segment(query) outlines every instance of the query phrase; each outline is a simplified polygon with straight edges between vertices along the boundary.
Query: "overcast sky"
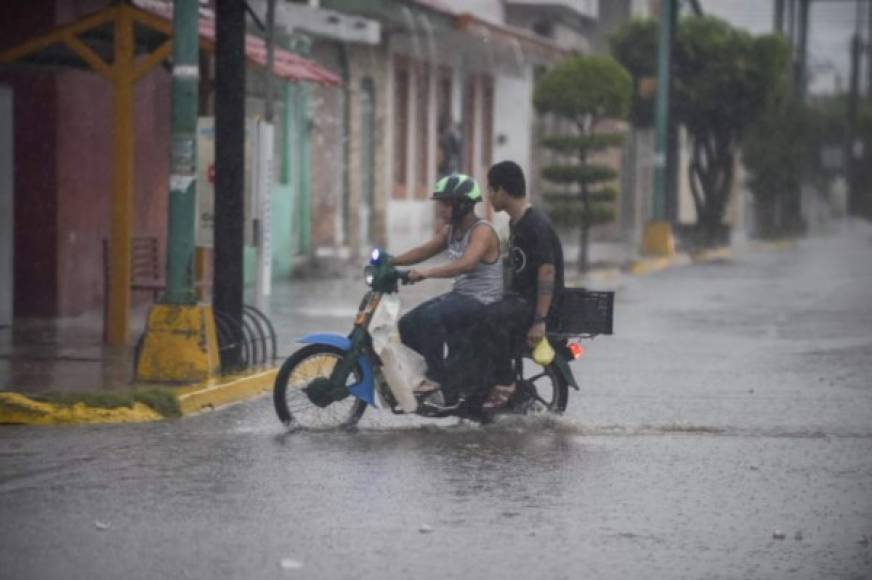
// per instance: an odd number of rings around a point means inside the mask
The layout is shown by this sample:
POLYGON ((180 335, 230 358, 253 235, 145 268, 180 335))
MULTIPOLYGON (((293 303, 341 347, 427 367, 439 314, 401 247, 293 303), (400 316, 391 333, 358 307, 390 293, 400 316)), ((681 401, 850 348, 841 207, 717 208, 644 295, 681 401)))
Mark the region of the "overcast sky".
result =
MULTIPOLYGON (((849 46, 856 22, 856 0, 813 0, 810 14, 809 61, 811 79, 810 92, 815 93, 831 93, 840 87, 842 91, 847 90, 849 78, 849 46)), ((703 11, 723 18, 754 33, 764 33, 773 31, 774 14, 774 0, 701 0, 703 11)), ((863 34, 868 38, 867 26, 868 18, 863 17, 863 34)), ((866 1, 866 5, 872 5, 872 2, 866 1)))

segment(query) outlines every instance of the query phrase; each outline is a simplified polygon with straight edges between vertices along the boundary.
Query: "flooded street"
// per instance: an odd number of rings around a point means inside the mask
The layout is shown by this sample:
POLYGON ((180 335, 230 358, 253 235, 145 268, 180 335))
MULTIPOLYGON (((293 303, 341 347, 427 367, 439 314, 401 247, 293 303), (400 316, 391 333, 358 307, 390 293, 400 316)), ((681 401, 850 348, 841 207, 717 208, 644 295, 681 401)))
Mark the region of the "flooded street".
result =
MULTIPOLYGON (((571 391, 567 414, 558 418, 507 418, 487 428, 450 420, 424 422, 367 411, 357 433, 285 433, 267 397, 198 417, 145 425, 60 428, 4 427, 0 433, 0 557, 4 578, 518 578, 869 578, 872 570, 872 231, 852 228, 832 238, 803 240, 796 248, 739 252, 734 259, 621 280, 616 301, 615 335, 586 342, 586 357, 572 364, 582 392, 571 391)), ((277 298, 306 293, 310 303, 272 310, 289 353, 289 337, 311 330, 345 331, 359 295, 358 283, 307 282, 278 291, 277 298), (308 308, 320 284, 320 312, 306 317, 293 308, 308 308)))

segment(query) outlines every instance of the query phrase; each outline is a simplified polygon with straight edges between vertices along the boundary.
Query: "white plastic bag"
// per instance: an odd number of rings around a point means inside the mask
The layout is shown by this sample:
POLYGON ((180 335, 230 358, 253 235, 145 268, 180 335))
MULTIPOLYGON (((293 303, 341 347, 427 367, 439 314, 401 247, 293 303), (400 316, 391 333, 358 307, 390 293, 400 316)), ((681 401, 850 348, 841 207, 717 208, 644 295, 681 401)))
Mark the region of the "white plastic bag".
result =
POLYGON ((413 387, 425 379, 426 362, 418 353, 401 343, 397 324, 400 314, 400 300, 396 295, 386 294, 382 298, 378 307, 372 317, 369 329, 375 351, 381 359, 383 364, 382 371, 394 397, 403 411, 411 413, 417 409, 417 403, 413 391, 413 387))

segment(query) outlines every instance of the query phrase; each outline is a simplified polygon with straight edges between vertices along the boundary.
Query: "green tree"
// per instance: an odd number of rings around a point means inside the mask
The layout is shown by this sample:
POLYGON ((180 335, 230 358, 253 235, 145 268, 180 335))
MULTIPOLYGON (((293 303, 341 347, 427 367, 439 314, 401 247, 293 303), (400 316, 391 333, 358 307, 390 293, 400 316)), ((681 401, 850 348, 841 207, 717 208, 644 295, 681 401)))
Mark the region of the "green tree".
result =
MULTIPOLYGON (((717 238, 733 184, 735 159, 742 136, 761 116, 784 85, 790 50, 782 38, 772 35, 754 37, 714 17, 692 17, 682 18, 676 35, 672 66, 673 91, 672 109, 677 119, 687 130, 691 141, 691 154, 688 176, 697 213, 697 223, 710 242, 717 238)), ((640 79, 653 77, 656 69, 656 51, 649 48, 656 45, 657 24, 650 21, 636 21, 624 26, 612 39, 612 53, 637 77, 637 88, 640 79)), ((637 91, 633 120, 644 123, 652 118, 653 99, 637 91)))
POLYGON ((611 52, 632 76, 634 87, 631 110, 629 119, 633 126, 647 128, 653 126, 655 120, 654 111, 654 82, 657 67, 658 21, 653 19, 634 19, 618 29, 610 39, 611 52), (645 87, 645 82, 649 83, 649 91, 645 87))
POLYGON ((762 237, 775 237, 786 234, 798 233, 803 227, 800 205, 801 182, 807 177, 807 164, 812 156, 809 128, 809 110, 791 94, 771 104, 759 121, 748 132, 742 144, 743 162, 748 172, 748 184, 754 197, 756 221, 758 232, 762 237))
POLYGON ((616 196, 615 188, 605 185, 616 178, 616 171, 607 165, 590 162, 591 155, 622 143, 622 135, 600 131, 604 120, 626 118, 632 94, 632 81, 628 72, 611 57, 593 56, 579 56, 567 60, 554 67, 536 85, 533 104, 540 113, 551 114, 568 121, 569 134, 546 136, 542 143, 545 147, 556 152, 561 162, 542 168, 542 176, 550 182, 570 187, 568 191, 545 192, 545 199, 553 219, 562 225, 580 225, 580 252, 578 266, 580 271, 587 271, 589 234, 591 226, 614 219, 613 202, 616 196))

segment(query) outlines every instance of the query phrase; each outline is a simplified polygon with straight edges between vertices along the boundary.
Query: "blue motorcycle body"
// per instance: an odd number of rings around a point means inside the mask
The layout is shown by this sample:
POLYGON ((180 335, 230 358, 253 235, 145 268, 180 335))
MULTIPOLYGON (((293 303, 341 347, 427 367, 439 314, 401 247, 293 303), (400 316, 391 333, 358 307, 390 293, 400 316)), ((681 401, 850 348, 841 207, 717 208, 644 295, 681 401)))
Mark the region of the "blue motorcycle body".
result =
MULTIPOLYGON (((362 377, 360 381, 349 387, 350 392, 356 397, 374 407, 378 407, 377 400, 375 393, 375 384, 372 364, 368 357, 364 355, 359 355, 357 363, 360 369, 362 377)), ((351 341, 346 337, 342 335, 329 333, 316 333, 303 336, 297 342, 307 344, 322 344, 332 346, 343 350, 347 352, 351 347, 351 341)))

